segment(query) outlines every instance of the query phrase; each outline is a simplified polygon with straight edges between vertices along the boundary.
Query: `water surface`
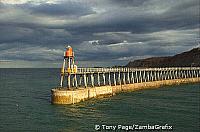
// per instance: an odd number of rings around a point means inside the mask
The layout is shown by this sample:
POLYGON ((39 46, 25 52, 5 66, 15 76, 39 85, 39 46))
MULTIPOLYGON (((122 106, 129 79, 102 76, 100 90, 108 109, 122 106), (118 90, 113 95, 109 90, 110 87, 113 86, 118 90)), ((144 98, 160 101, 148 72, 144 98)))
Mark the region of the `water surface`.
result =
POLYGON ((169 124, 173 126, 173 130, 179 132, 198 132, 200 129, 200 84, 191 84, 175 86, 166 86, 159 89, 144 90, 126 93, 121 93, 115 96, 109 98, 93 99, 73 105, 51 105, 50 100, 50 90, 59 85, 59 69, 0 69, 0 131, 4 132, 11 131, 43 131, 54 132, 61 131, 66 132, 70 131, 74 132, 78 131, 95 131, 94 126, 96 124, 100 125, 104 124, 109 125, 120 125, 118 124, 127 125, 138 124, 142 125, 151 124, 169 124))

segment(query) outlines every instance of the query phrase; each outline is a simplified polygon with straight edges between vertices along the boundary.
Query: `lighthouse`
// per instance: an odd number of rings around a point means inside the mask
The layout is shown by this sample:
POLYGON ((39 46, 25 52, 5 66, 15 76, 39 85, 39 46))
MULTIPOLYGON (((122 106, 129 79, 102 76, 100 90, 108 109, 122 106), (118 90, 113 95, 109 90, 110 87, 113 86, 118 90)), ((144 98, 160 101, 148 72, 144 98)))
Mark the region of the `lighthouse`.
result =
POLYGON ((74 75, 77 71, 77 67, 74 63, 74 53, 72 47, 68 45, 66 48, 66 51, 64 53, 64 59, 63 64, 61 70, 61 77, 60 86, 63 87, 63 83, 65 75, 67 75, 68 84, 68 88, 70 88, 70 84, 71 80, 70 81, 70 76, 73 72, 74 75))

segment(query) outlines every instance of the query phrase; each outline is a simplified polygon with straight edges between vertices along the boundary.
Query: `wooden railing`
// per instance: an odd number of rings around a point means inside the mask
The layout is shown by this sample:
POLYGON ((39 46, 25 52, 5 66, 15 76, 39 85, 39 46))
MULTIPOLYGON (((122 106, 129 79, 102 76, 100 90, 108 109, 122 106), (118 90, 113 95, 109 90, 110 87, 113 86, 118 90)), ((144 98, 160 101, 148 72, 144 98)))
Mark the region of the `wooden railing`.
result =
POLYGON ((191 78, 199 78, 200 76, 200 67, 174 67, 172 68, 78 68, 76 73, 69 73, 65 72, 62 76, 67 77, 66 81, 67 87, 68 88, 89 87, 99 86, 106 85, 123 85, 133 83, 139 83, 153 81, 168 80, 172 79, 191 78))

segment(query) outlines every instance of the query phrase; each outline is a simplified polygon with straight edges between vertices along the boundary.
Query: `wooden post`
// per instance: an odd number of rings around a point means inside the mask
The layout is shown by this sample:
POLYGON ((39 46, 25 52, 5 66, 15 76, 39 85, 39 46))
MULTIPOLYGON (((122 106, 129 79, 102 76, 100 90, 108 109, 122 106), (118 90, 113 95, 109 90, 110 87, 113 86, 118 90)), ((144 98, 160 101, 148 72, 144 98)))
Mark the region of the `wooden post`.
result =
POLYGON ((159 82, 161 80, 160 75, 160 71, 158 69, 157 75, 159 82))
POLYGON ((65 74, 61 75, 60 87, 63 87, 63 82, 65 74))
POLYGON ((167 70, 165 70, 164 73, 164 80, 167 80, 167 70))
POLYGON ((87 75, 86 73, 86 81, 88 86, 89 84, 89 76, 88 78, 89 74, 87 75))
POLYGON ((125 76, 125 72, 123 72, 123 84, 126 84, 126 81, 125 78, 126 80, 125 76))
POLYGON ((103 84, 106 85, 105 77, 105 73, 103 73, 103 84))
POLYGON ((195 75, 193 76, 198 77, 197 70, 195 68, 194 73, 195 75))
POLYGON ((176 78, 174 79, 178 79, 179 78, 178 75, 179 70, 177 68, 175 74, 176 78))
POLYGON ((84 73, 84 83, 85 89, 87 86, 87 80, 86 73, 84 73))
POLYGON ((173 69, 172 72, 172 79, 175 79, 175 71, 177 70, 173 69))
POLYGON ((189 70, 189 75, 190 73, 189 77, 192 78, 192 70, 189 70))
POLYGON ((116 86, 116 80, 115 71, 113 74, 114 85, 116 86))
POLYGON ((170 77, 171 75, 170 79, 173 79, 174 73, 174 69, 171 69, 170 72, 170 77))
POLYGON ((184 78, 185 77, 184 72, 184 70, 182 70, 181 73, 181 78, 184 78))
POLYGON ((120 72, 119 70, 118 77, 118 81, 121 86, 121 80, 120 76, 120 72))
POLYGON ((68 88, 70 88, 70 83, 71 79, 70 74, 68 74, 68 88))
POLYGON ((188 70, 185 70, 185 76, 186 74, 185 78, 188 78, 188 70))
POLYGON ((152 71, 148 70, 148 82, 152 81, 151 80, 151 72, 152 71))
POLYGON ((134 83, 134 77, 133 72, 132 70, 131 77, 131 82, 134 83))
POLYGON ((170 79, 173 79, 173 70, 171 70, 169 71, 170 77, 170 79))
POLYGON ((144 69, 143 74, 143 78, 145 83, 146 81, 146 73, 145 75, 146 71, 144 69))
POLYGON ((142 77, 142 71, 140 69, 139 74, 139 78, 140 82, 143 82, 142 77))
POLYGON ((186 78, 185 72, 184 68, 182 72, 183 72, 183 78, 186 78))
POLYGON ((111 74, 110 76, 111 73, 109 71, 108 76, 108 80, 110 87, 111 85, 111 74))
POLYGON ((75 73, 74 77, 75 81, 75 86, 77 89, 77 75, 75 73))
MULTIPOLYGON (((65 64, 66 62, 64 58, 62 69, 61 72, 61 77, 60 86, 63 87, 63 82, 65 74, 65 64)), ((65 52, 64 53, 65 55, 65 52)))
POLYGON ((177 76, 178 68, 175 72, 175 79, 179 78, 178 77, 178 74, 177 76))
POLYGON ((195 77, 195 70, 192 70, 192 77, 195 77))
POLYGON ((73 75, 72 82, 72 87, 76 86, 75 85, 75 75, 73 75))
POLYGON ((182 78, 185 78, 185 70, 182 70, 182 78))
POLYGON ((177 72, 177 77, 178 79, 181 78, 181 70, 179 68, 177 72))
POLYGON ((169 71, 170 77, 170 79, 173 79, 173 75, 172 70, 169 71))
POLYGON ((138 78, 137 69, 136 71, 136 83, 140 82, 139 81, 138 78))
POLYGON ((82 84, 82 74, 80 74, 79 82, 79 86, 83 85, 82 84))
POLYGON ((196 77, 198 78, 199 77, 198 74, 198 70, 196 70, 196 77))
POLYGON ((94 77, 92 72, 91 74, 91 84, 93 88, 94 86, 94 77))
POLYGON ((99 71, 97 75, 98 86, 100 86, 100 78, 99 71))
POLYGON ((173 79, 176 79, 176 70, 173 70, 173 79))
POLYGON ((168 74, 167 73, 167 69, 165 72, 165 80, 167 80, 168 74))
POLYGON ((200 77, 198 75, 198 69, 196 69, 196 77, 200 77))
POLYGON ((182 78, 182 69, 180 69, 179 72, 179 78, 182 78))
POLYGON ((183 73, 181 68, 180 73, 180 78, 183 78, 183 73))
POLYGON ((130 83, 130 76, 129 71, 128 69, 127 78, 129 85, 130 83))
POLYGON ((147 71, 146 75, 147 73, 147 82, 149 82, 149 71, 147 71))
POLYGON ((167 70, 167 80, 169 80, 169 76, 170 78, 169 74, 170 76, 169 71, 169 70, 167 70))
POLYGON ((157 72, 155 69, 154 74, 154 78, 156 82, 157 80, 156 72, 157 72))

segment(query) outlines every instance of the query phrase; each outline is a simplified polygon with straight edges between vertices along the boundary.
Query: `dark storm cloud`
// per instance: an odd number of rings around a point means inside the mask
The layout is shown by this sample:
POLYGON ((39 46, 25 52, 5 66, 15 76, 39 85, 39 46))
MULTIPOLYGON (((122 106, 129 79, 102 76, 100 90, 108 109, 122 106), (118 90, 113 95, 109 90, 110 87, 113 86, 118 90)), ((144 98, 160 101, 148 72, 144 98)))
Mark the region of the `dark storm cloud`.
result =
POLYGON ((143 3, 149 1, 147 0, 111 0, 113 4, 114 3, 118 5, 123 7, 132 6, 139 6, 143 4, 143 3))
POLYGON ((152 56, 158 56, 171 55, 193 48, 199 40, 199 33, 198 29, 199 25, 199 5, 198 0, 168 0, 164 1, 160 0, 110 0, 94 1, 96 0, 80 1, 75 0, 57 1, 53 2, 46 0, 42 2, 36 3, 30 1, 18 4, 8 3, 4 2, 0 3, 0 60, 16 60, 39 61, 45 60, 50 61, 57 61, 62 56, 64 47, 69 44, 73 46, 78 60, 83 61, 100 61, 127 60, 142 58, 152 56))
POLYGON ((89 5, 82 5, 82 3, 80 2, 76 2, 68 1, 70 2, 66 2, 55 4, 51 4, 47 3, 35 6, 28 4, 18 5, 18 7, 27 9, 31 10, 31 13, 35 14, 33 13, 48 15, 52 15, 60 17, 61 16, 72 16, 77 17, 85 15, 94 13, 94 11, 90 10, 92 9, 87 6, 89 5))

